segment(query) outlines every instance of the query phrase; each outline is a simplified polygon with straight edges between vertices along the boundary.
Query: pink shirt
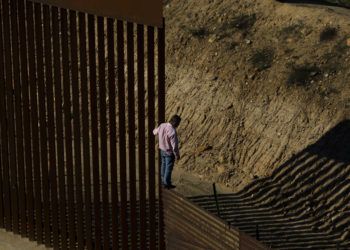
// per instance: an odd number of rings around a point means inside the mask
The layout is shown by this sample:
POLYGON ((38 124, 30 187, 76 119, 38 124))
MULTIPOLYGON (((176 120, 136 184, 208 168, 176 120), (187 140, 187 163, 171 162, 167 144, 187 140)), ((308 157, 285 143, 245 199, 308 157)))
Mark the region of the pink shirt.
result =
POLYGON ((167 152, 170 156, 170 154, 174 154, 177 158, 180 158, 180 155, 178 145, 178 139, 177 135, 176 130, 170 123, 162 123, 159 127, 153 130, 153 135, 158 135, 159 139, 159 148, 163 151, 167 152))

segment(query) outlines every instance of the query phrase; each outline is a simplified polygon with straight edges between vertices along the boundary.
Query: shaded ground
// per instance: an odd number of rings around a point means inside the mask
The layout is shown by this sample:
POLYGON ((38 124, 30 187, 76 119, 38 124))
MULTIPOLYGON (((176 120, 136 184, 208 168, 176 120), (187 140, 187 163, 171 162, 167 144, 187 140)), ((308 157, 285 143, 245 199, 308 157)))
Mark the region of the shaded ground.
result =
MULTIPOLYGON (((326 133, 320 140, 295 155, 275 170, 270 177, 254 181, 240 192, 233 194, 223 194, 219 196, 219 204, 221 217, 248 234, 258 238, 268 245, 278 249, 337 249, 350 249, 350 144, 350 120, 345 120, 326 133)), ((213 196, 199 196, 191 198, 194 202, 212 212, 217 213, 216 207, 213 196)))
POLYGON ((212 182, 220 183, 220 207, 223 218, 254 237, 258 225, 260 239, 275 248, 292 249, 350 249, 350 196, 349 168, 350 68, 350 18, 348 9, 303 3, 296 5, 269 0, 258 1, 248 0, 217 0, 182 1, 168 0, 165 7, 167 34, 167 117, 177 112, 184 119, 178 130, 181 142, 182 159, 176 164, 174 181, 178 186, 178 191, 188 196, 199 196, 192 200, 216 214, 216 208, 212 194, 212 182))
POLYGON ((321 5, 328 6, 334 6, 338 7, 349 8, 350 6, 350 1, 348 0, 277 0, 277 1, 285 3, 302 4, 304 3, 307 4, 321 5))

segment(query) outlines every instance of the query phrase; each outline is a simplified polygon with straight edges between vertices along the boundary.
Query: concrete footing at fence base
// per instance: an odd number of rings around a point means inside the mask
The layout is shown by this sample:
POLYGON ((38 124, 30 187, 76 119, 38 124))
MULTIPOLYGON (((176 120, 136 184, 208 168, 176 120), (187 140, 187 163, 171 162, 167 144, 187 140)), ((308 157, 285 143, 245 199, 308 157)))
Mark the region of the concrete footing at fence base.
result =
POLYGON ((35 242, 31 242, 30 240, 26 238, 22 238, 21 236, 13 234, 12 232, 8 232, 3 229, 0 229, 0 249, 3 250, 42 250, 50 249, 52 248, 47 248, 43 245, 39 245, 35 242))

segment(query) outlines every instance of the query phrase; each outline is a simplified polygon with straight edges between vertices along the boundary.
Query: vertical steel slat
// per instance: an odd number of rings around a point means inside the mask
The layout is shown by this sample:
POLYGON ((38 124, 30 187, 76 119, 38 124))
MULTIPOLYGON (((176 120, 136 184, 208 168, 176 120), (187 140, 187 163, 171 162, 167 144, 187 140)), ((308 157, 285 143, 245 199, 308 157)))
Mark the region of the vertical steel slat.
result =
POLYGON ((105 68, 106 64, 105 59, 105 46, 104 33, 105 23, 103 17, 98 17, 98 57, 99 83, 100 117, 100 133, 101 163, 102 191, 103 213, 103 249, 109 249, 109 212, 108 177, 108 172, 107 149, 107 131, 106 108, 106 75, 105 68))
POLYGON ((89 115, 89 98, 87 72, 87 51, 86 44, 87 40, 86 33, 86 15, 83 13, 79 13, 79 26, 80 66, 81 87, 82 105, 82 119, 83 151, 84 185, 84 195, 85 199, 84 204, 85 229, 84 236, 86 243, 86 248, 90 250, 92 247, 92 231, 91 208, 91 179, 90 156, 89 115))
POLYGON ((18 21, 18 13, 17 8, 18 4, 18 0, 11 0, 11 19, 12 49, 13 71, 15 94, 15 119, 16 123, 15 125, 16 143, 17 157, 16 155, 17 165, 17 178, 18 194, 19 226, 19 230, 22 236, 26 236, 26 219, 25 192, 24 169, 24 161, 23 138, 23 130, 22 109, 21 90, 22 88, 20 78, 19 56, 19 52, 18 21))
POLYGON ((145 146, 145 103, 144 105, 145 97, 145 86, 144 65, 145 67, 144 58, 144 25, 137 25, 137 70, 138 92, 138 155, 139 177, 139 197, 140 207, 139 211, 140 221, 140 248, 145 250, 146 246, 147 227, 146 220, 146 174, 145 165, 146 159, 145 146))
POLYGON ((34 4, 27 1, 27 24, 28 46, 29 79, 30 93, 30 104, 32 144, 33 167, 34 179, 34 191, 35 224, 36 239, 38 242, 42 242, 42 213, 41 190, 41 180, 39 144, 38 112, 37 87, 36 75, 35 52, 35 37, 33 32, 35 28, 34 23, 34 4))
POLYGON ((25 199, 26 203, 27 221, 27 235, 30 240, 34 240, 34 222, 33 185, 33 181, 31 147, 30 119, 29 94, 29 80, 28 71, 27 40, 26 31, 27 33, 26 25, 25 4, 25 0, 19 0, 18 4, 19 26, 20 45, 21 69, 22 96, 23 104, 23 115, 24 137, 25 163, 25 173, 26 195, 25 199))
POLYGON ((120 181, 121 203, 121 210, 120 217, 121 215, 122 246, 123 250, 128 248, 128 236, 127 213, 127 185, 126 178, 127 180, 126 167, 126 144, 125 111, 125 88, 124 55, 124 29, 122 21, 118 20, 117 23, 117 57, 118 67, 118 96, 119 118, 119 135, 120 169, 120 181))
POLYGON ((75 181, 77 221, 77 233, 78 249, 84 249, 83 234, 83 213, 82 186, 81 151, 81 142, 80 119, 80 91, 81 91, 79 83, 78 66, 78 55, 77 24, 77 13, 74 11, 70 11, 70 34, 71 56, 72 88, 73 110, 73 116, 74 138, 74 163, 75 181))
MULTIPOLYGON (((50 7, 44 4, 43 9, 44 30, 45 62, 45 68, 47 104, 48 134, 49 156, 49 175, 48 175, 50 195, 51 197, 51 219, 52 221, 50 233, 53 237, 53 245, 55 248, 59 248, 58 225, 58 215, 57 184, 56 155, 55 138, 54 107, 53 100, 54 102, 53 91, 53 81, 52 66, 53 68, 52 59, 51 30, 51 22, 50 7)), ((46 235, 45 237, 46 244, 47 246, 51 245, 50 240, 46 235)))
MULTIPOLYGON (((9 196, 8 167, 8 146, 7 133, 6 110, 6 102, 5 83, 4 60, 4 55, 3 32, 2 24, 3 16, 3 8, 1 8, 0 13, 0 83, 1 81, 0 88, 0 109, 1 117, 0 115, 1 139, 1 168, 2 178, 0 186, 1 192, 0 200, 7 201, 9 200, 8 194, 9 196)), ((7 203, 4 207, 4 204, 0 204, 3 210, 1 208, 0 221, 0 226, 3 227, 8 228, 8 224, 7 222, 10 214, 10 207, 7 203)))
POLYGON ((63 140, 64 136, 63 131, 63 124, 62 91, 61 63, 60 37, 59 18, 59 11, 57 7, 52 7, 52 20, 53 48, 54 70, 55 102, 56 127, 57 145, 57 160, 58 174, 59 196, 59 212, 58 219, 59 223, 60 245, 62 249, 67 249, 67 232, 66 209, 66 188, 65 175, 64 152, 64 144, 63 140))
POLYGON ((135 107, 134 86, 135 82, 134 63, 134 27, 133 23, 127 22, 127 60, 128 90, 128 118, 129 158, 129 183, 130 201, 130 205, 131 237, 131 249, 137 249, 137 232, 136 201, 136 176, 135 143, 135 107))
POLYGON ((44 72, 43 65, 44 67, 43 56, 43 32, 42 27, 43 23, 42 16, 42 8, 41 4, 37 3, 35 5, 35 24, 36 46, 37 72, 38 91, 39 107, 40 133, 40 145, 41 167, 41 174, 43 193, 43 210, 44 237, 44 241, 45 245, 50 245, 50 205, 49 201, 48 168, 47 135, 46 108, 45 99, 46 94, 45 91, 44 72))
POLYGON ((67 18, 68 14, 66 9, 61 9, 61 30, 62 34, 61 38, 62 52, 63 74, 64 102, 64 110, 65 144, 65 162, 67 179, 68 195, 68 226, 69 244, 69 248, 71 249, 75 248, 76 239, 75 222, 74 190, 73 166, 72 143, 72 124, 71 101, 71 85, 70 74, 69 65, 70 67, 68 32, 68 22, 67 18))
MULTIPOLYGON (((165 122, 165 93, 166 95, 165 88, 165 25, 163 19, 163 27, 158 29, 158 124, 165 122)), ((159 207, 158 209, 159 213, 159 249, 165 249, 164 228, 164 219, 163 206, 162 193, 162 189, 161 185, 162 185, 161 177, 160 172, 161 174, 161 159, 159 156, 158 167, 158 185, 159 199, 158 197, 159 207)))
POLYGON ((12 228, 13 232, 18 233, 18 207, 17 184, 16 158, 15 151, 16 153, 15 141, 14 122, 13 91, 12 64, 11 46, 10 25, 10 15, 9 2, 5 0, 3 2, 3 27, 5 47, 5 60, 6 78, 5 82, 6 86, 6 98, 8 129, 8 136, 9 146, 8 151, 9 159, 10 181, 10 189, 11 199, 9 200, 11 203, 11 217, 12 221, 8 225, 8 229, 12 228))
POLYGON ((117 166, 116 129, 116 94, 115 67, 115 56, 114 47, 115 43, 114 28, 114 20, 110 18, 107 21, 107 35, 108 57, 108 83, 109 105, 109 120, 110 142, 110 155, 111 177, 111 181, 112 213, 111 217, 112 223, 112 249, 118 249, 118 242, 119 238, 118 233, 118 211, 119 213, 118 204, 118 187, 117 166))
POLYGON ((95 235, 94 239, 95 249, 101 249, 101 225, 100 202, 100 197, 99 174, 99 157, 98 136, 97 105, 97 87, 96 64, 96 60, 95 23, 95 17, 92 15, 88 15, 89 51, 90 75, 90 87, 91 123, 92 146, 93 174, 93 181, 94 213, 95 225, 94 231, 95 235))
MULTIPOLYGON (((3 195, 3 189, 1 184, 0 187, 0 227, 4 227, 4 220, 3 195)), ((0 121, 0 182, 3 183, 2 172, 3 167, 2 154, 2 145, 3 143, 2 138, 2 134, 1 132, 3 128, 2 129, 2 124, 0 121)), ((2 115, 2 108, 0 103, 0 112, 2 115)), ((0 92, 0 97, 2 97, 1 93, 0 92)), ((0 86, 0 90, 1 92, 1 88, 0 86)))
POLYGON ((155 95, 154 62, 154 27, 148 26, 147 31, 147 53, 148 61, 147 68, 148 98, 148 151, 149 183, 149 202, 150 210, 149 214, 150 226, 150 248, 155 250, 156 246, 156 217, 155 202, 156 204, 155 195, 156 190, 155 183, 155 139, 153 133, 153 129, 155 126, 155 95))

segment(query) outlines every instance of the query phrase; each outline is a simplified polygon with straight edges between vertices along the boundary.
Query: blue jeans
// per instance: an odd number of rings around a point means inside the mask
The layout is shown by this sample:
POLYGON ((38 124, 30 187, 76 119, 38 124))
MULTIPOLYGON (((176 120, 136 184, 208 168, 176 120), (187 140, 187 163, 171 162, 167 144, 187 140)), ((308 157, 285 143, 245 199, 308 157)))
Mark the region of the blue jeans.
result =
POLYGON ((161 150, 161 172, 162 184, 165 185, 172 185, 171 179, 172 171, 174 166, 175 160, 175 156, 172 154, 170 155, 165 152, 161 150))

